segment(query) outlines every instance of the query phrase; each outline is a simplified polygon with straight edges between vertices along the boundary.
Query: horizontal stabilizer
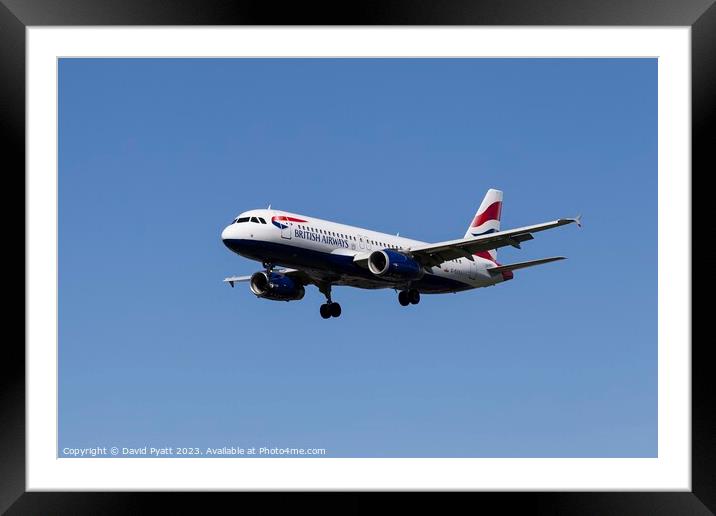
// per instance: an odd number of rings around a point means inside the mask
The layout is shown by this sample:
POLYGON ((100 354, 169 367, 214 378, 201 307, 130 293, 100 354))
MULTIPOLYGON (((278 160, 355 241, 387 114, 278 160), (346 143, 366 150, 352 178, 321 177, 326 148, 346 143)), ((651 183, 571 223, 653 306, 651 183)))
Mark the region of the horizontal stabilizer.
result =
POLYGON ((493 272, 511 271, 543 264, 561 260, 566 259, 566 257, 558 256, 560 257, 553 257, 521 262, 506 265, 502 265, 495 267, 487 269, 488 271, 493 272))
POLYGON ((573 223, 581 224, 581 218, 564 218, 548 222, 503 231, 489 232, 473 237, 420 245, 408 248, 408 253, 425 267, 435 266, 447 261, 465 257, 465 253, 474 254, 485 251, 490 252, 502 247, 509 246, 520 248, 520 243, 533 239, 533 233, 542 231, 573 223))

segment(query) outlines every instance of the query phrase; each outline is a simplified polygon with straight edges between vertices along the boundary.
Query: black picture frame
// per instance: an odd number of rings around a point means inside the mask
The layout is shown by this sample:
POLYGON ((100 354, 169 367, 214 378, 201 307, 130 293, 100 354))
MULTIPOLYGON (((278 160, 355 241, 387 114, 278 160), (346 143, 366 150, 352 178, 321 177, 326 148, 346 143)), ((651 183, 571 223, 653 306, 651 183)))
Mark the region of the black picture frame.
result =
MULTIPOLYGON (((212 0, 114 0, 0 0, 0 117, 5 134, 0 141, 6 172, 5 205, 14 192, 6 180, 25 176, 25 30, 27 26, 140 25, 473 25, 690 26, 692 30, 692 178, 716 170, 713 116, 716 112, 716 7, 713 0, 623 0, 611 3, 586 0, 443 0, 439 2, 413 0, 288 3, 212 0)), ((238 496, 264 504, 266 495, 258 493, 135 493, 25 492, 25 340, 5 332, 0 398, 0 511, 9 514, 116 514, 145 512, 149 503, 161 503, 164 511, 184 511, 196 504, 205 510, 217 497, 226 502, 238 496)), ((692 338, 692 492, 460 493, 460 497, 470 496, 469 504, 497 503, 513 509, 552 514, 710 514, 716 510, 716 428, 712 392, 716 392, 707 359, 710 339, 692 338)), ((351 493, 320 504, 343 512, 378 503, 378 493, 351 493)), ((315 496, 304 493, 281 493, 282 509, 316 508, 315 496)), ((445 503, 420 494, 400 503, 416 503, 427 509, 431 503, 445 503)), ((18 225, 16 213, 6 213, 6 230, 18 225)))

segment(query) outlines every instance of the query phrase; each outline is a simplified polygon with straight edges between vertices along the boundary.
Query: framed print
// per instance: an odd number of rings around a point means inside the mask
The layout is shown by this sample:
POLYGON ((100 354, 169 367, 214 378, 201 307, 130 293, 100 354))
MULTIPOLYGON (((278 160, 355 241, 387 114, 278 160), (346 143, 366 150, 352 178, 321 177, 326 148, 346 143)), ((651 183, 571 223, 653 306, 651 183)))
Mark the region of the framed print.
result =
POLYGON ((703 340, 691 336, 691 170, 712 167, 708 114, 714 110, 716 8, 708 1, 651 5, 634 1, 613 12, 593 5, 542 2, 539 13, 525 4, 448 2, 431 8, 390 1, 374 11, 360 8, 349 18, 318 6, 271 11, 254 5, 182 2, 171 7, 72 1, 62 9, 43 1, 5 2, 0 9, 6 155, 25 178, 25 340, 7 340, 9 372, 3 380, 2 505, 7 514, 128 512, 159 496, 165 506, 185 507, 170 491, 230 492, 239 497, 250 491, 348 491, 351 509, 364 502, 358 491, 459 491, 552 513, 646 512, 707 514, 716 507, 712 406, 703 340))

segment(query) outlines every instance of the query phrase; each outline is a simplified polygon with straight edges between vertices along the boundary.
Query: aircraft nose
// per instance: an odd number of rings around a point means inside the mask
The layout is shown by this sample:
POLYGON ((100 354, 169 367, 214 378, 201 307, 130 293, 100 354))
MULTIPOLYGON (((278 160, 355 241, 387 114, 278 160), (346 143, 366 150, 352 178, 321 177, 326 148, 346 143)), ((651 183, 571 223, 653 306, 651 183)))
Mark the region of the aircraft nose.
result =
POLYGON ((221 232, 221 238, 224 245, 231 251, 240 255, 245 249, 245 243, 248 236, 245 224, 236 223, 228 226, 221 232))
POLYGON ((232 246, 240 237, 239 230, 236 226, 236 224, 232 224, 223 229, 221 236, 222 241, 226 247, 233 250, 232 246))
POLYGON ((222 232, 221 234, 221 238, 224 243, 226 243, 226 240, 230 239, 231 225, 225 227, 222 232))

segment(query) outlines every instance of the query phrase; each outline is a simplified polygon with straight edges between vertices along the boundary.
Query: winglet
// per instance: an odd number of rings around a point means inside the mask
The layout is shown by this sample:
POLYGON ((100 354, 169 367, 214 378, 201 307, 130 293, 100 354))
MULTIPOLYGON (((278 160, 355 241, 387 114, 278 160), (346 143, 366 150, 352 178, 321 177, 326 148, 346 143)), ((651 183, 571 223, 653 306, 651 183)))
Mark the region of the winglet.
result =
POLYGON ((572 223, 576 223, 578 227, 582 227, 581 219, 582 215, 577 215, 576 217, 572 218, 567 218, 559 219, 558 221, 560 226, 561 225, 572 223))

